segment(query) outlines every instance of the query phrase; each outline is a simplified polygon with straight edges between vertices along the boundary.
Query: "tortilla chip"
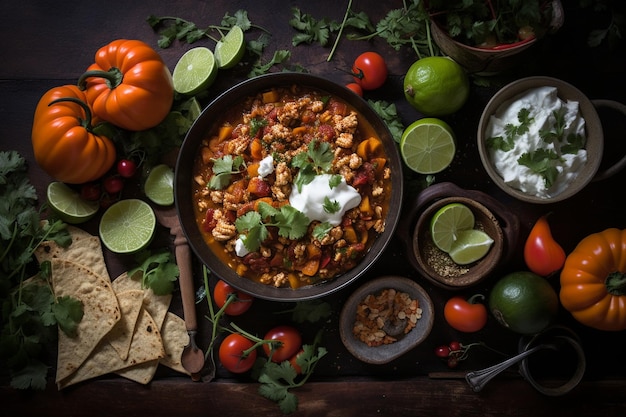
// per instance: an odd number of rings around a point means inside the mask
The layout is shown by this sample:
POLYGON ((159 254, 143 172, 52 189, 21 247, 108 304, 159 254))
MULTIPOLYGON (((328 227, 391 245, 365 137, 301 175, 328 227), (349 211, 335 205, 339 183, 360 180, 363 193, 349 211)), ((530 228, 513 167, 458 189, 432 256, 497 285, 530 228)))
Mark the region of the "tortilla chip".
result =
POLYGON ((123 377, 128 379, 145 385, 149 383, 153 378, 157 370, 160 359, 156 359, 144 363, 138 364, 122 370, 116 372, 116 374, 123 377))
POLYGON ((133 277, 130 277, 126 271, 112 281, 112 286, 115 292, 119 294, 124 291, 131 290, 144 290, 144 306, 157 324, 159 329, 161 328, 167 312, 168 312, 172 296, 171 294, 165 295, 156 295, 150 288, 142 288, 140 276, 141 278, 140 272, 133 277))
POLYGON ((160 359, 160 363, 178 372, 189 375, 190 373, 182 366, 181 359, 183 348, 189 344, 189 336, 183 319, 176 315, 170 312, 168 312, 162 327, 161 332, 166 355, 160 359))
POLYGON ((57 259, 68 260, 88 267, 97 274, 110 280, 110 276, 106 266, 99 237, 90 234, 77 227, 68 226, 68 230, 72 238, 72 243, 67 247, 62 247, 53 241, 46 241, 41 243, 37 248, 34 253, 39 263, 48 260, 57 259))
POLYGON ((59 329, 58 334, 58 353, 56 383, 59 382, 75 372, 94 350, 104 337, 120 319, 121 315, 119 304, 109 280, 93 272, 84 266, 73 262, 57 259, 52 259, 52 286, 56 297, 70 296, 82 302, 84 314, 82 319, 78 324, 76 337, 71 338, 59 329))
POLYGON ((88 379, 114 372, 136 365, 160 359, 165 356, 165 354, 159 329, 150 315, 144 308, 141 311, 132 340, 127 360, 122 360, 114 348, 105 340, 101 341, 88 359, 82 364, 78 370, 58 383, 59 390, 69 386, 88 379))
POLYGON ((117 294, 117 296, 121 311, 121 318, 105 337, 110 344, 115 349, 122 360, 127 360, 134 332, 142 306, 143 300, 143 291, 139 290, 130 290, 117 294))

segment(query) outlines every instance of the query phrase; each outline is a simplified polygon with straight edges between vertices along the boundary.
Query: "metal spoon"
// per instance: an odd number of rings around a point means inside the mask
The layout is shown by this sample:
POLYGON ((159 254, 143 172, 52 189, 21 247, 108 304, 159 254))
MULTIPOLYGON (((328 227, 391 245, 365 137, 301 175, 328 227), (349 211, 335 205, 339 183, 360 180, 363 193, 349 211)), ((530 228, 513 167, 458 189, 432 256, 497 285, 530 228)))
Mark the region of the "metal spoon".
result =
POLYGON ((176 261, 180 271, 179 280, 183 309, 184 320, 189 337, 189 344, 184 347, 181 358, 181 364, 191 375, 194 381, 200 380, 200 373, 204 367, 205 363, 205 359, 204 352, 198 348, 195 339, 197 332, 197 324, 191 255, 190 249, 183 233, 179 218, 174 207, 162 208, 157 206, 154 210, 158 220, 162 225, 170 229, 170 233, 174 236, 174 240, 176 261))
POLYGON ((557 346, 553 344, 540 344, 519 354, 490 367, 480 370, 470 372, 466 374, 465 379, 473 390, 473 391, 477 392, 481 391, 488 382, 496 376, 511 366, 519 362, 528 356, 542 349, 548 349, 557 350, 557 346))

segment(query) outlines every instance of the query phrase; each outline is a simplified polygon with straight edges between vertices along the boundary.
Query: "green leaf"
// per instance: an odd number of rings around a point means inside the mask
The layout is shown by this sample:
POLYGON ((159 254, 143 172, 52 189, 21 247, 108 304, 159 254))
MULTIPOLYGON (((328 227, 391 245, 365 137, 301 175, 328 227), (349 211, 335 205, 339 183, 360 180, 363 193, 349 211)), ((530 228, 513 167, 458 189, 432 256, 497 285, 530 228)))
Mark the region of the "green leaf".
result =
POLYGON ((390 131, 395 142, 399 143, 405 128, 397 112, 397 109, 395 103, 390 103, 383 100, 373 100, 369 99, 368 103, 383 120, 390 131))
POLYGON ((302 323, 307 322, 316 323, 329 318, 332 314, 332 308, 329 303, 321 300, 308 300, 306 301, 296 302, 295 306, 292 312, 292 320, 297 323, 302 323))
POLYGON ((70 337, 76 337, 77 333, 76 333, 78 325, 83 317, 83 305, 81 301, 68 296, 58 297, 56 303, 52 306, 52 310, 60 328, 64 333, 70 337))
POLYGON ((339 202, 335 200, 331 201, 327 196, 324 199, 323 207, 324 211, 330 214, 334 214, 341 210, 341 206, 339 202))
POLYGON ((139 264, 138 266, 129 270, 128 275, 132 277, 137 273, 141 272, 142 287, 151 289, 157 295, 164 295, 171 294, 174 288, 174 284, 180 273, 179 269, 175 262, 175 256, 168 250, 164 250, 154 253, 149 250, 143 250, 136 255, 136 260, 139 264))
POLYGON ((329 222, 324 222, 315 226, 313 230, 313 237, 316 239, 321 241, 330 231, 333 227, 329 222))
POLYGON ((32 359, 28 365, 13 373, 10 383, 11 387, 17 389, 25 389, 32 388, 38 390, 45 390, 47 383, 47 375, 49 367, 39 360, 32 359))
POLYGON ((310 220, 306 215, 290 205, 284 205, 280 207, 280 212, 274 216, 275 224, 279 229, 279 235, 294 240, 303 237, 306 233, 310 220))

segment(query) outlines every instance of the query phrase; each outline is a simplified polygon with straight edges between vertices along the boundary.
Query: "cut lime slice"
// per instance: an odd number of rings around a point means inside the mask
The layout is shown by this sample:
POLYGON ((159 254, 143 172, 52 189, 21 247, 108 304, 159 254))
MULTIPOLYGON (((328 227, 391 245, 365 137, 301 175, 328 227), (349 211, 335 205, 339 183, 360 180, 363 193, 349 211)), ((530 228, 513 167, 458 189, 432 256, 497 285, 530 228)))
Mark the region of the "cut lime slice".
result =
POLYGON ((172 74, 174 89, 179 93, 186 95, 194 95, 209 87, 215 81, 218 71, 214 56, 212 51, 205 47, 196 47, 187 51, 179 60, 176 65, 172 74))
POLYGON ((433 216, 431 222, 431 236, 435 245, 444 252, 449 252, 455 242, 458 238, 460 232, 466 230, 473 229, 475 221, 474 213, 466 205, 459 203, 451 203, 440 208, 433 216))
POLYGON ((456 240, 448 253, 450 257, 456 264, 463 265, 470 264, 479 260, 487 254, 494 241, 490 236, 481 230, 475 229, 466 230, 460 231, 456 240))
POLYGON ((156 166, 150 170, 144 186, 144 190, 147 197, 153 202, 159 205, 166 206, 172 205, 174 201, 173 182, 174 184, 174 172, 168 165, 162 164, 156 166))
POLYGON ((99 203, 96 201, 88 201, 81 198, 79 193, 75 191, 62 182, 52 182, 48 185, 47 192, 47 199, 50 207, 56 213, 60 220, 72 224, 78 224, 86 222, 95 216, 99 208, 99 203))
POLYGON ((417 121, 408 126, 403 133, 400 143, 400 151, 405 164, 412 170, 421 174, 432 174, 440 172, 449 166, 455 156, 456 148, 455 139, 452 129, 444 121, 434 118, 425 118, 417 121))
POLYGON ((134 253, 148 246, 153 238, 156 227, 156 219, 155 214, 150 205, 143 201, 138 199, 126 199, 117 202, 110 206, 104 213, 101 219, 99 229, 99 233, 102 243, 110 250, 116 253, 127 254, 134 253))
POLYGON ((217 42, 214 53, 218 68, 223 69, 233 68, 237 63, 239 63, 243 57, 246 48, 243 30, 239 26, 235 25, 229 31, 224 37, 224 38, 217 42))

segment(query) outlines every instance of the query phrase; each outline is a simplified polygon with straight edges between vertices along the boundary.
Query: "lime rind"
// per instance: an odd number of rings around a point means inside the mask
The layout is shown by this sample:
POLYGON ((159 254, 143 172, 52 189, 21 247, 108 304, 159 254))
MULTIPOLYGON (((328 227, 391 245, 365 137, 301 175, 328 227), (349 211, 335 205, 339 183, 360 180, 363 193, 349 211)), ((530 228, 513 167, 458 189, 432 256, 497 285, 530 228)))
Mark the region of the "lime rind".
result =
POLYGON ((196 47, 189 50, 183 54, 177 63, 172 74, 173 83, 175 91, 184 95, 194 95, 208 88, 216 79, 218 70, 214 55, 212 51, 205 47, 196 47))
POLYGON ((448 253, 451 259, 458 265, 465 265, 473 263, 483 258, 489 251, 494 241, 488 234, 481 230, 471 229, 460 231, 458 237, 453 243, 451 248, 448 253))
POLYGON ((404 162, 409 168, 418 173, 423 174, 434 174, 442 171, 448 167, 453 161, 456 151, 455 135, 449 125, 443 121, 435 118, 425 118, 417 121, 408 126, 403 133, 400 143, 400 152, 404 162))
POLYGON ((235 25, 229 31, 224 37, 224 38, 217 42, 215 47, 214 54, 218 69, 228 69, 233 67, 241 61, 245 52, 245 41, 243 31, 239 26, 235 25))
POLYGON ((168 206, 174 204, 174 184, 174 172, 168 165, 162 164, 154 167, 149 173, 144 186, 144 190, 147 197, 156 204, 163 206, 168 206))
POLYGON ((62 221, 71 224, 81 224, 93 218, 99 210, 99 203, 96 201, 88 201, 80 197, 79 193, 73 190, 65 184, 61 182, 52 182, 48 185, 47 192, 47 199, 50 207, 62 221))
POLYGON ((441 250, 448 253, 452 247, 454 243, 458 238, 459 232, 466 230, 473 229, 475 221, 475 217, 472 211, 466 206, 460 203, 450 203, 440 208, 432 217, 430 226, 431 236, 435 245, 441 250))
POLYGON ((154 211, 147 203, 142 200, 136 199, 126 199, 117 202, 110 206, 104 213, 100 221, 99 234, 102 242, 107 248, 113 252, 123 254, 129 254, 134 253, 148 246, 154 236, 156 228, 156 217, 154 211))

